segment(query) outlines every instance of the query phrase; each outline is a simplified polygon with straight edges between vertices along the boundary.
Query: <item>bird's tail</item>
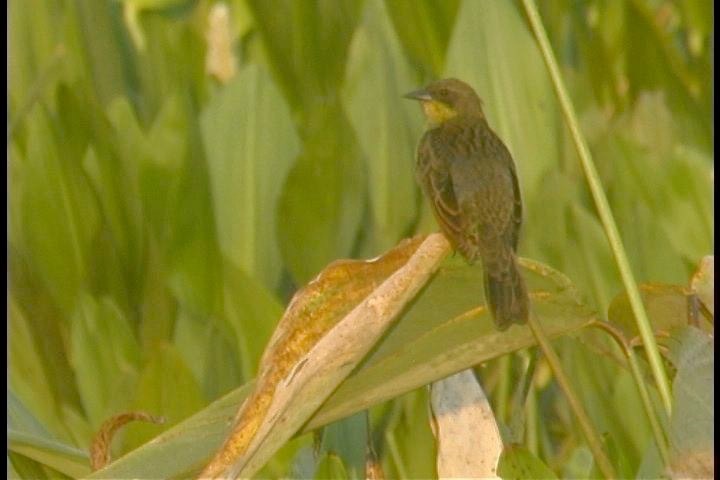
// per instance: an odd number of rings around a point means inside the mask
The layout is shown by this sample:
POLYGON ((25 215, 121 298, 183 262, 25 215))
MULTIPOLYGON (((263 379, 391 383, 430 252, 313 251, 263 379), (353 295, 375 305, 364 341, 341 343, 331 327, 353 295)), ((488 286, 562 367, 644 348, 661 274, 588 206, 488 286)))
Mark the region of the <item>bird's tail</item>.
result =
POLYGON ((513 256, 506 269, 499 274, 486 271, 484 282, 486 300, 497 328, 502 331, 506 329, 513 323, 523 324, 527 322, 529 309, 529 300, 526 285, 521 275, 515 258, 513 256))

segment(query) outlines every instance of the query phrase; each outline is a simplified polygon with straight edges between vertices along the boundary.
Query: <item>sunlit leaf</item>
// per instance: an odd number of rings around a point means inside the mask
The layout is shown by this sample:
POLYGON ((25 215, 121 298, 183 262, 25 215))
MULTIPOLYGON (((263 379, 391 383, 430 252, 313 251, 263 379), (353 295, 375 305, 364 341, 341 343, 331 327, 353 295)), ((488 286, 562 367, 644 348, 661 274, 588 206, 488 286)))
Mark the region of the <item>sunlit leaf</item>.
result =
POLYGON ((151 415, 164 417, 167 423, 161 427, 155 425, 137 424, 131 424, 125 428, 124 451, 130 450, 155 436, 160 432, 182 421, 205 404, 198 385, 189 369, 175 349, 169 346, 165 346, 157 350, 147 364, 141 374, 131 410, 146 412, 151 415))
POLYGON ((219 243, 223 254, 236 265, 263 282, 266 287, 273 288, 279 279, 281 265, 274 219, 282 184, 299 149, 298 141, 287 108, 270 78, 259 66, 247 66, 213 98, 202 114, 202 131, 210 175, 214 211, 219 243))
POLYGON ((456 0, 435 0, 425 1, 403 0, 384 0, 396 33, 413 66, 425 72, 427 77, 434 76, 437 80, 443 69, 446 51, 460 2, 456 0))
POLYGON ((512 445, 505 448, 501 457, 498 471, 498 475, 505 480, 520 480, 530 478, 554 479, 558 478, 553 471, 539 458, 524 447, 517 445, 512 445))
POLYGON ((367 0, 365 4, 362 20, 356 31, 352 41, 343 92, 343 101, 368 166, 368 179, 370 204, 374 230, 372 234, 372 254, 386 249, 395 244, 407 231, 416 214, 417 189, 414 182, 415 146, 420 138, 421 113, 416 105, 401 96, 419 87, 407 61, 403 58, 401 48, 390 23, 384 3, 379 0, 367 0))
POLYGON ((676 332, 672 339, 672 359, 677 371, 673 384, 673 410, 670 425, 669 438, 671 457, 671 478, 711 478, 714 473, 714 387, 714 348, 713 337, 693 327, 687 327, 676 332))
POLYGON ((354 0, 323 0, 311 3, 300 3, 290 0, 271 2, 260 0, 247 0, 248 5, 253 13, 275 76, 293 110, 304 104, 309 105, 317 101, 319 97, 333 95, 337 90, 342 79, 347 59, 347 49, 357 21, 362 3, 354 0))
POLYGON ((78 387, 85 412, 92 425, 96 428, 110 415, 123 408, 132 397, 136 385, 141 358, 139 345, 125 316, 109 298, 95 299, 84 293, 72 322, 71 335, 71 354, 72 364, 77 376, 78 387))
POLYGON ((469 369, 433 383, 431 387, 431 407, 433 414, 433 428, 437 441, 437 470, 439 478, 497 478, 497 467, 503 448, 503 441, 489 401, 471 369, 469 369))
MULTIPOLYGON (((22 456, 23 460, 13 457, 19 461, 14 463, 16 469, 32 469, 36 474, 43 465, 73 478, 77 478, 85 475, 90 471, 87 453, 57 440, 50 435, 12 392, 8 390, 8 453, 12 452, 18 456, 22 456)), ((21 478, 33 478, 25 476, 21 478)))
POLYGON ((288 175, 279 201, 277 223, 280 246, 285 261, 297 284, 304 284, 312 278, 331 261, 350 256, 360 228, 365 201, 367 176, 361 152, 344 112, 338 102, 334 101, 307 112, 305 125, 306 135, 301 153, 288 175))

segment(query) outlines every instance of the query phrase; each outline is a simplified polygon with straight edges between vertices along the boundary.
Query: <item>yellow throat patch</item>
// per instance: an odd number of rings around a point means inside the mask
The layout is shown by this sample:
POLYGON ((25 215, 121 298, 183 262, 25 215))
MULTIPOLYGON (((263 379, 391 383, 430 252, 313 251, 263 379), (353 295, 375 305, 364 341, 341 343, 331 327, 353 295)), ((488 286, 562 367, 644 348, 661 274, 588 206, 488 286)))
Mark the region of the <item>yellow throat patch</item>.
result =
POLYGON ((437 125, 441 124, 457 115, 455 110, 443 103, 435 100, 425 100, 421 102, 424 113, 432 125, 437 125))

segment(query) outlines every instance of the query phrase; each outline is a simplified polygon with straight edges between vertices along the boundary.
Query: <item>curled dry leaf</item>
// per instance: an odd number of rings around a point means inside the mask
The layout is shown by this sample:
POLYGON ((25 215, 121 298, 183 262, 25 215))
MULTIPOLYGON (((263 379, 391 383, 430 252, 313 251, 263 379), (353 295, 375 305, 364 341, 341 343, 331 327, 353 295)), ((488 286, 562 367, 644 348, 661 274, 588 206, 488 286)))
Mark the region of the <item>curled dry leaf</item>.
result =
POLYGON ((439 478, 484 478, 497 479, 497 466, 503 450, 503 443, 495 418, 488 400, 472 371, 468 369, 432 384, 431 389, 432 426, 437 442, 437 470, 439 478))
POLYGON ((162 417, 153 416, 144 412, 126 412, 114 416, 104 422, 98 432, 93 439, 90 449, 90 455, 91 467, 93 471, 99 470, 110 462, 110 447, 114 434, 119 428, 132 421, 142 421, 159 424, 164 423, 165 419, 162 417))
POLYGON ((405 304, 415 296, 451 249, 447 241, 440 233, 426 237, 421 236, 405 241, 381 257, 371 261, 338 261, 331 264, 314 280, 294 296, 270 341, 260 363, 258 378, 254 391, 239 409, 231 434, 199 477, 206 478, 249 476, 262 466, 273 452, 272 445, 278 446, 299 428, 372 347, 405 304))

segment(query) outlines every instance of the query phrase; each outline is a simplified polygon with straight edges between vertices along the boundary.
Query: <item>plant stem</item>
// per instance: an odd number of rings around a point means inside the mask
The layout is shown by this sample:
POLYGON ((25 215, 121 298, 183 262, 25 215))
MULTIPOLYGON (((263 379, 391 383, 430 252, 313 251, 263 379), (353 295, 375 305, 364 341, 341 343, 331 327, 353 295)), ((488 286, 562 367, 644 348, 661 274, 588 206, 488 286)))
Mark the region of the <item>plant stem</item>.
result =
POLYGON ((560 387, 567 398, 571 408, 576 415, 582 431, 599 469, 605 478, 616 478, 616 474, 612 465, 604 451, 599 437, 569 381, 562 367, 559 359, 536 318, 534 313, 531 312, 528 323, 536 338, 560 387))
POLYGON ((654 435, 656 444, 664 465, 669 467, 669 458, 667 442, 660 424, 657 418, 641 371, 634 350, 625 337, 615 326, 607 322, 601 321, 597 321, 591 325, 602 330, 610 335, 620 347, 627 360, 635 382, 654 435))
POLYGON ((648 319, 613 216, 586 143, 580 131, 574 109, 565 88, 553 53, 533 0, 523 0, 523 4, 544 59, 550 73, 556 93, 572 136, 601 221, 613 253, 635 317, 645 348, 651 369, 667 414, 671 414, 672 406, 669 383, 648 319))

